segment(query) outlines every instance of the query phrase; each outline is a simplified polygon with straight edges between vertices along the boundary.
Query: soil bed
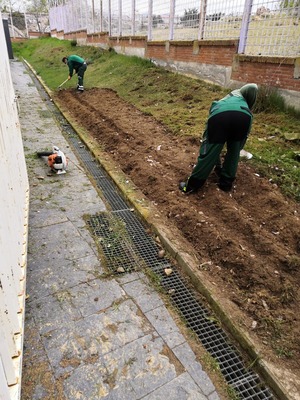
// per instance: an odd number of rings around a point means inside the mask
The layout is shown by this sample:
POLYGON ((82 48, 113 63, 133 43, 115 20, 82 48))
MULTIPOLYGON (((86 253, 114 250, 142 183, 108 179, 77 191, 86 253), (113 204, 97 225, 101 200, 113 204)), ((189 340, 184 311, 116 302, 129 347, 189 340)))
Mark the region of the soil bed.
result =
POLYGON ((193 247, 198 257, 200 269, 208 281, 220 288, 224 297, 237 305, 243 316, 242 324, 252 338, 261 346, 263 357, 277 366, 293 373, 299 378, 300 372, 300 337, 299 296, 300 208, 298 204, 284 197, 276 186, 256 174, 249 161, 241 161, 233 192, 227 193, 220 191, 217 186, 217 178, 213 172, 204 187, 198 193, 186 196, 178 190, 178 183, 189 174, 197 158, 200 143, 193 138, 176 136, 152 117, 145 115, 134 107, 124 101, 112 90, 94 88, 78 94, 66 89, 58 93, 58 100, 89 133, 96 139, 134 183, 168 220, 170 224, 176 226, 193 247))

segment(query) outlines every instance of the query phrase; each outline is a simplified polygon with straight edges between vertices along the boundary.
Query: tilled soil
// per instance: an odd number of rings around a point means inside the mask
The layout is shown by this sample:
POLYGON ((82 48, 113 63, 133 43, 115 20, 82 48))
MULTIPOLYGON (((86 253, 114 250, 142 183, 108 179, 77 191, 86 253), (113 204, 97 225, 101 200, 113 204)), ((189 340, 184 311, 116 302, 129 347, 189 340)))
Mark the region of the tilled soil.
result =
POLYGON ((217 186, 217 178, 213 172, 204 187, 197 194, 185 195, 178 190, 178 183, 190 173, 198 155, 199 142, 192 137, 176 137, 164 126, 150 116, 145 115, 134 107, 124 101, 112 90, 95 88, 78 95, 68 89, 58 93, 58 100, 89 133, 96 139, 134 183, 168 220, 171 226, 175 225, 194 248, 199 261, 199 268, 207 281, 219 287, 225 297, 237 306, 244 317, 242 322, 252 338, 259 343, 264 357, 299 377, 300 369, 300 337, 299 296, 300 208, 298 204, 284 197, 278 188, 266 179, 259 176, 248 161, 241 160, 234 188, 230 193, 221 192, 217 186))

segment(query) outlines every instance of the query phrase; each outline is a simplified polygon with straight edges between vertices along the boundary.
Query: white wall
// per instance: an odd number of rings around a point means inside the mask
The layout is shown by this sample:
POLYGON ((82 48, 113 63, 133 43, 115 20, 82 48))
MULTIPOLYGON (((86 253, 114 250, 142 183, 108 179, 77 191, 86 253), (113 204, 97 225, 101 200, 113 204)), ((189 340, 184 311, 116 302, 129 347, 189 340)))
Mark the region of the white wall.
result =
POLYGON ((28 225, 29 187, 18 114, 16 98, 13 87, 1 13, 0 14, 0 105, 0 158, 1 162, 0 185, 0 399, 10 400, 20 398, 25 307, 25 293, 28 225))

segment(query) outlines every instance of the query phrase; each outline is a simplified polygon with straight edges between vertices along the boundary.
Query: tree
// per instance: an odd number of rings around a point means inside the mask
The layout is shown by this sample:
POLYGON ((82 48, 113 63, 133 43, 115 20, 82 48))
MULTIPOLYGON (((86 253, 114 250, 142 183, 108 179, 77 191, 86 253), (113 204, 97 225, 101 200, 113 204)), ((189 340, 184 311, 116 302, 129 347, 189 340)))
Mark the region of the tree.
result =
POLYGON ((221 18, 224 14, 223 15, 220 11, 219 13, 216 13, 209 15, 206 16, 206 20, 217 21, 221 19, 221 18))
POLYGON ((28 0, 0 0, 0 10, 3 12, 23 12, 27 6, 28 0))
POLYGON ((25 20, 24 15, 23 13, 18 12, 14 11, 16 12, 12 12, 12 17, 14 26, 20 30, 20 31, 24 31, 26 28, 25 20))
POLYGON ((181 22, 186 26, 193 27, 194 25, 194 27, 199 25, 199 13, 197 8, 192 8, 187 10, 185 9, 183 17, 180 17, 181 22))
POLYGON ((162 24, 164 22, 161 16, 162 15, 153 15, 152 20, 152 25, 153 27, 157 27, 159 25, 157 24, 162 24))
POLYGON ((0 11, 9 15, 8 21, 11 27, 12 31, 13 37, 15 36, 15 28, 17 28, 22 31, 24 29, 25 23, 24 14, 20 13, 21 8, 24 8, 24 1, 18 0, 0 0, 0 11))
POLYGON ((42 17, 46 14, 48 14, 48 1, 46 0, 28 0, 27 12, 33 15, 35 19, 38 29, 39 32, 44 32, 49 23, 45 24, 44 22, 43 24, 42 17))
POLYGON ((280 10, 281 9, 287 10, 288 14, 296 17, 297 19, 297 21, 299 21, 300 15, 300 0, 281 0, 280 6, 280 10))
POLYGON ((280 4, 280 8, 282 9, 289 8, 294 8, 299 7, 300 1, 298 0, 282 0, 280 4))
POLYGON ((46 0, 27 0, 27 11, 30 12, 44 13, 48 13, 48 3, 50 3, 46 0))

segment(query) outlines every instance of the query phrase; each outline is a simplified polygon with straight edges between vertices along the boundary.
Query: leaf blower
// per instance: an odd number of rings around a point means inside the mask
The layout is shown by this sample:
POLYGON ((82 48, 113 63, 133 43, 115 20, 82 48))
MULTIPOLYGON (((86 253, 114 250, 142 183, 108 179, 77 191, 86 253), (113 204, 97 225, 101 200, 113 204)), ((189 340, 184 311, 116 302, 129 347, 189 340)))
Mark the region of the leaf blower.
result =
POLYGON ((40 157, 48 157, 48 161, 47 159, 48 164, 51 169, 51 171, 55 172, 57 174, 62 174, 66 173, 68 162, 68 160, 64 153, 56 146, 53 146, 53 150, 51 151, 41 151, 36 154, 40 157))

